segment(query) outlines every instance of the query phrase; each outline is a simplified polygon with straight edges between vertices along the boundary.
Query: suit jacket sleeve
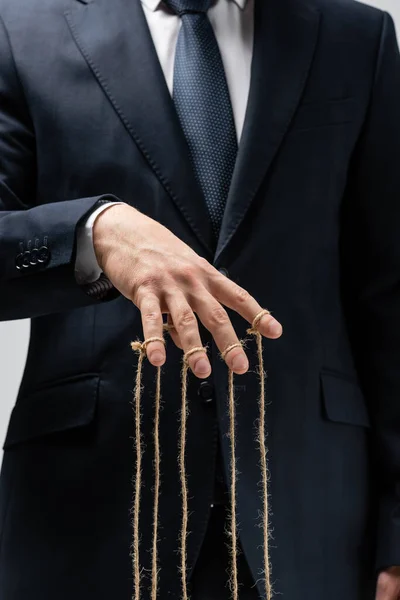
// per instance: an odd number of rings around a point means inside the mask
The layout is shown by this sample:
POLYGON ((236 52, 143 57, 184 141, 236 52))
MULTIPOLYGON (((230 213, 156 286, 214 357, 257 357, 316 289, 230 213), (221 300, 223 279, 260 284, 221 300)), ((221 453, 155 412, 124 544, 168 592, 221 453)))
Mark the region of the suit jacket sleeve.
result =
POLYGON ((18 78, 6 30, 0 18, 0 241, 0 320, 7 320, 30 317, 74 308, 96 302, 95 295, 89 296, 76 282, 74 273, 76 227, 96 205, 101 197, 74 199, 40 205, 40 198, 36 199, 36 169, 35 140, 33 127, 18 78))
POLYGON ((93 283, 98 280, 102 273, 102 271, 98 264, 95 252, 93 240, 93 227, 98 216, 105 210, 118 203, 114 202, 110 202, 101 206, 92 212, 88 219, 77 228, 77 252, 75 264, 75 277, 78 283, 83 284, 93 283))
POLYGON ((373 461, 376 468, 372 483, 377 493, 379 507, 376 564, 378 570, 400 564, 400 59, 393 19, 384 13, 369 109, 363 131, 354 154, 342 216, 342 257, 343 291, 351 340, 361 383, 368 402, 373 424, 373 461))

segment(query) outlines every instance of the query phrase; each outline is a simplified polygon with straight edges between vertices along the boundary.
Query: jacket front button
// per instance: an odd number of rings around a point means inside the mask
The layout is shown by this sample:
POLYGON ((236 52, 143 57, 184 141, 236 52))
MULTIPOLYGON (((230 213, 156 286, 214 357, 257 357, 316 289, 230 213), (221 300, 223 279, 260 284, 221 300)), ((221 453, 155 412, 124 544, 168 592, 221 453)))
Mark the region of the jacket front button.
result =
POLYGON ((224 269, 223 267, 219 269, 219 272, 226 277, 229 278, 229 272, 225 267, 224 269))
POLYGON ((202 383, 201 381, 198 391, 198 393, 201 398, 205 404, 207 404, 213 401, 214 391, 214 386, 208 381, 203 381, 202 383))

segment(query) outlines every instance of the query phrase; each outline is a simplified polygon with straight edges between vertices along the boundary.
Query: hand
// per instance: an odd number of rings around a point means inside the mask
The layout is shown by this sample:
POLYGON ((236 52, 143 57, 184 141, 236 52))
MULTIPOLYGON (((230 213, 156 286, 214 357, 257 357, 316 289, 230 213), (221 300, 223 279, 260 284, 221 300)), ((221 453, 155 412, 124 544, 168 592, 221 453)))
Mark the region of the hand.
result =
MULTIPOLYGON (((144 338, 163 337, 163 313, 168 315, 168 322, 176 328, 171 331, 171 336, 176 345, 185 352, 202 344, 195 312, 203 324, 211 333, 220 351, 239 341, 224 306, 233 309, 251 324, 254 317, 263 309, 250 294, 223 275, 207 261, 198 255, 168 229, 130 206, 122 204, 112 206, 96 219, 93 230, 94 248, 99 265, 117 289, 141 310, 144 338)), ((226 364, 237 374, 244 374, 249 368, 248 358, 240 346, 226 354, 226 364)), ((190 369, 200 378, 207 378, 211 372, 211 366, 206 353, 198 351, 189 358, 190 369)), ((261 334, 272 339, 280 338, 283 328, 271 315, 265 315, 257 326, 261 334)), ((155 366, 162 366, 166 359, 165 347, 160 341, 150 342, 147 348, 148 360, 155 366)))
POLYGON ((388 569, 380 574, 378 578, 376 600, 400 600, 400 566, 396 566, 388 569))

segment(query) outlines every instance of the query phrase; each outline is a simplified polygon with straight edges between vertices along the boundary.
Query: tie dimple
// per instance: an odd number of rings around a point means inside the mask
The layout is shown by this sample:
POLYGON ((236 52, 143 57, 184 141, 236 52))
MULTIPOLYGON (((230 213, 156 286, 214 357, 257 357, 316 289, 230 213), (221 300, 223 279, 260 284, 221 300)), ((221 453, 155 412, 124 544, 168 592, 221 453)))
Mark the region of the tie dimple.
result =
POLYGON ((179 16, 189 13, 206 13, 209 9, 211 5, 213 0, 164 0, 164 3, 174 12, 179 16))
POLYGON ((173 97, 178 116, 189 147, 190 156, 196 178, 201 188, 208 210, 214 233, 214 243, 218 238, 237 155, 237 138, 231 102, 223 64, 218 44, 213 29, 206 13, 213 0, 164 0, 165 4, 181 17, 182 23, 177 42, 174 71, 173 97))

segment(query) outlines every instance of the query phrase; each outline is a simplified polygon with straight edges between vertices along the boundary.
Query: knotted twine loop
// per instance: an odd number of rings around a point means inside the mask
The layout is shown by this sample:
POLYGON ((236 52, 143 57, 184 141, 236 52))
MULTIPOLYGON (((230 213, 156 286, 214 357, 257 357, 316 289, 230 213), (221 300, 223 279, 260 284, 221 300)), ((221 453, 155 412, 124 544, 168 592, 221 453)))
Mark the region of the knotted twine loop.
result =
POLYGON ((268 483, 269 477, 267 459, 266 433, 265 428, 266 408, 265 387, 266 375, 264 367, 262 337, 257 328, 262 318, 266 315, 272 314, 265 309, 256 315, 252 323, 252 327, 247 330, 247 334, 256 336, 259 366, 258 371, 260 379, 259 414, 259 425, 258 438, 260 457, 261 481, 261 486, 263 506, 262 517, 263 539, 263 560, 265 591, 265 599, 270 600, 272 599, 271 568, 269 550, 269 506, 268 483))
MULTIPOLYGON (((140 508, 141 492, 142 462, 143 452, 142 447, 141 414, 142 370, 144 358, 147 354, 147 346, 150 342, 159 341, 165 345, 165 339, 157 337, 152 337, 143 342, 137 341, 131 343, 131 348, 138 353, 139 357, 136 376, 134 399, 136 448, 136 468, 133 513, 133 538, 132 549, 134 584, 133 600, 140 600, 141 592, 140 539, 140 508)), ((159 509, 161 458, 159 433, 161 398, 161 367, 157 367, 156 390, 154 425, 153 435, 155 452, 154 463, 154 475, 155 479, 154 486, 153 523, 152 558, 151 600, 156 600, 158 591, 158 543, 159 509)))

